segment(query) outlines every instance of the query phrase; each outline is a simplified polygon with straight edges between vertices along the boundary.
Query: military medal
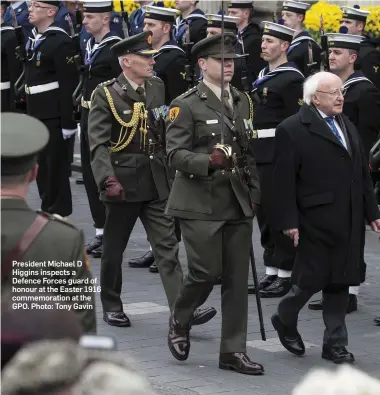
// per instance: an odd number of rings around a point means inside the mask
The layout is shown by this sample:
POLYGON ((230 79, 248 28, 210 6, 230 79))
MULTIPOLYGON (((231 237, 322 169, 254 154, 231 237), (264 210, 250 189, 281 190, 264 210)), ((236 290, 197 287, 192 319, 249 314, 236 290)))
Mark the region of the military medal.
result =
POLYGON ((41 56, 41 52, 38 52, 37 55, 36 65, 37 67, 40 66, 41 62, 40 61, 41 56))

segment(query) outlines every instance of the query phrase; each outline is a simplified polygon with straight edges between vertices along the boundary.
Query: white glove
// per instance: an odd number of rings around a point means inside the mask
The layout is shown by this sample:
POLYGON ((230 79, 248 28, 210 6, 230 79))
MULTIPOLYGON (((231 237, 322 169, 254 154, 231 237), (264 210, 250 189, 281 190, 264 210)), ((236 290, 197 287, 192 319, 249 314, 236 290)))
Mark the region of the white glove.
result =
POLYGON ((77 131, 77 129, 62 129, 62 133, 64 140, 68 139, 74 135, 77 131))

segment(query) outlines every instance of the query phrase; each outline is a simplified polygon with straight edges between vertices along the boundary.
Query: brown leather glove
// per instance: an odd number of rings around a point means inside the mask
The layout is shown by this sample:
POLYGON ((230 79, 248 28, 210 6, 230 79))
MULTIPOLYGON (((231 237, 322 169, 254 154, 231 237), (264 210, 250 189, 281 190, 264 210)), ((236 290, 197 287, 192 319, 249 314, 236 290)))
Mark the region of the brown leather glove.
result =
POLYGON ((111 176, 106 179, 105 184, 105 188, 106 196, 109 198, 117 200, 124 200, 125 196, 123 188, 115 176, 111 176))
POLYGON ((225 154, 221 150, 215 149, 214 149, 209 158, 209 167, 214 170, 218 169, 222 169, 227 167, 227 162, 225 154))

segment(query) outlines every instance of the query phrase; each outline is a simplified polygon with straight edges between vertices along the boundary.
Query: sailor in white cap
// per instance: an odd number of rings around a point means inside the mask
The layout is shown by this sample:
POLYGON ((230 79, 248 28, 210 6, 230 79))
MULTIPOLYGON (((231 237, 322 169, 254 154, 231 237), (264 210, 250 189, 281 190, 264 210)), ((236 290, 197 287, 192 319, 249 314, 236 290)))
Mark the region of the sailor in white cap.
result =
POLYGON ((298 68, 302 71, 305 76, 307 76, 320 69, 321 57, 321 48, 316 41, 312 38, 308 32, 304 30, 303 22, 304 22, 306 11, 310 8, 310 4, 304 2, 294 1, 284 1, 282 7, 282 19, 284 25, 293 29, 296 31, 291 44, 288 50, 288 60, 296 63, 298 68))
POLYGON ((361 44, 358 58, 355 65, 356 70, 360 70, 363 71, 364 75, 372 81, 380 91, 380 52, 377 48, 378 44, 365 35, 365 25, 370 12, 365 10, 360 9, 360 6, 356 5, 352 8, 348 7, 342 7, 343 14, 341 24, 347 28, 347 33, 356 35, 360 35, 364 38, 361 44))
POLYGON ((242 82, 242 78, 246 73, 246 78, 249 89, 251 88, 252 84, 257 78, 260 70, 266 66, 266 62, 261 57, 261 27, 252 21, 254 13, 252 1, 242 0, 236 0, 228 3, 228 14, 233 17, 238 18, 236 22, 238 31, 238 41, 235 46, 235 50, 238 55, 246 55, 239 60, 235 61, 235 69, 233 78, 231 84, 241 91, 247 90, 242 82))
MULTIPOLYGON (((359 35, 355 35, 338 33, 328 33, 327 38, 329 50, 329 59, 330 71, 341 78, 345 92, 343 112, 356 127, 361 138, 364 149, 364 153, 368 161, 370 150, 377 140, 380 127, 380 93, 371 81, 360 71, 355 71, 354 65, 358 55, 363 37, 359 35)), ((348 314, 358 310, 357 297, 359 293, 359 286, 351 286, 349 289, 349 301, 347 309, 348 314)), ((362 252, 360 262, 360 268, 361 282, 365 281, 366 269, 366 265, 364 261, 365 228, 363 222, 362 252)), ((322 310, 322 300, 309 303, 309 309, 314 310, 322 310)), ((374 185, 378 177, 378 173, 373 172, 371 174, 374 185)))
MULTIPOLYGON (((207 20, 207 36, 217 35, 222 33, 222 15, 216 14, 206 14, 207 20)), ((236 35, 237 31, 237 24, 238 18, 230 16, 224 16, 224 29, 225 33, 232 33, 236 35)))
MULTIPOLYGON (((288 62, 287 57, 287 51, 296 31, 281 24, 270 22, 263 22, 264 27, 262 39, 262 51, 264 60, 268 61, 268 66, 261 71, 258 78, 254 83, 253 97, 255 104, 254 128, 256 132, 256 137, 250 141, 254 151, 260 179, 261 203, 258 207, 257 216, 261 234, 261 242, 264 249, 264 263, 266 267, 266 273, 259 283, 259 289, 261 297, 271 298, 284 296, 291 288, 290 278, 295 256, 295 249, 286 237, 280 232, 273 229, 270 225, 271 204, 272 194, 271 190, 273 165, 274 141, 277 126, 284 120, 298 111, 302 102, 302 87, 304 80, 302 72, 297 69, 294 63, 288 62)), ((249 286, 248 292, 253 293, 257 291, 249 286)))
POLYGON ((83 6, 83 25, 87 33, 91 35, 86 44, 84 59, 83 81, 82 88, 82 95, 80 103, 81 109, 81 139, 80 143, 83 180, 95 229, 95 237, 86 245, 87 253, 97 258, 101 258, 102 252, 103 229, 105 222, 105 206, 99 199, 99 192, 91 169, 88 132, 88 117, 91 104, 91 96, 95 88, 101 83, 114 77, 116 77, 122 72, 117 58, 111 50, 111 46, 122 39, 110 31, 110 26, 112 9, 112 1, 84 1, 83 6))

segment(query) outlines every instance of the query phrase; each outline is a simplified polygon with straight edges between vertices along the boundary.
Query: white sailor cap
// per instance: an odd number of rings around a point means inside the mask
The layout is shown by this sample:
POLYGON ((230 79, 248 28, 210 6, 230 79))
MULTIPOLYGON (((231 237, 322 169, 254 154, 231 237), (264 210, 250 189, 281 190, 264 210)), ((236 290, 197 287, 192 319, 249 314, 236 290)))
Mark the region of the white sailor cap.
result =
POLYGON ((363 40, 363 36, 357 35, 348 34, 340 33, 326 33, 328 45, 329 48, 341 48, 357 50, 357 52, 360 48, 360 44, 363 40))
POLYGON ((264 28, 263 31, 263 35, 268 35, 279 38, 283 40, 291 42, 293 39, 294 33, 297 31, 281 24, 279 24, 272 22, 267 21, 263 21, 264 28))
POLYGON ((228 8, 241 8, 245 9, 249 8, 253 8, 253 2, 248 0, 237 0, 233 1, 230 1, 228 4, 228 8))
POLYGON ((356 5, 352 8, 344 6, 342 7, 341 8, 343 12, 342 18, 343 18, 365 22, 370 12, 365 10, 361 10, 359 6, 357 5, 356 5))
MULTIPOLYGON (((222 26, 222 15, 214 14, 206 14, 207 20, 207 26, 210 27, 214 27, 221 28, 222 26)), ((236 29, 237 25, 236 25, 239 18, 230 16, 224 16, 224 27, 227 29, 236 29)))
POLYGON ((112 12, 113 8, 112 1, 84 1, 83 4, 83 12, 93 13, 97 13, 112 12))
POLYGON ((298 1, 284 1, 283 3, 282 10, 287 11, 293 12, 301 14, 305 14, 308 9, 310 8, 310 4, 298 1))
POLYGON ((181 12, 175 9, 153 6, 145 6, 143 7, 145 11, 144 18, 148 18, 167 22, 172 22, 174 23, 176 16, 181 12))

